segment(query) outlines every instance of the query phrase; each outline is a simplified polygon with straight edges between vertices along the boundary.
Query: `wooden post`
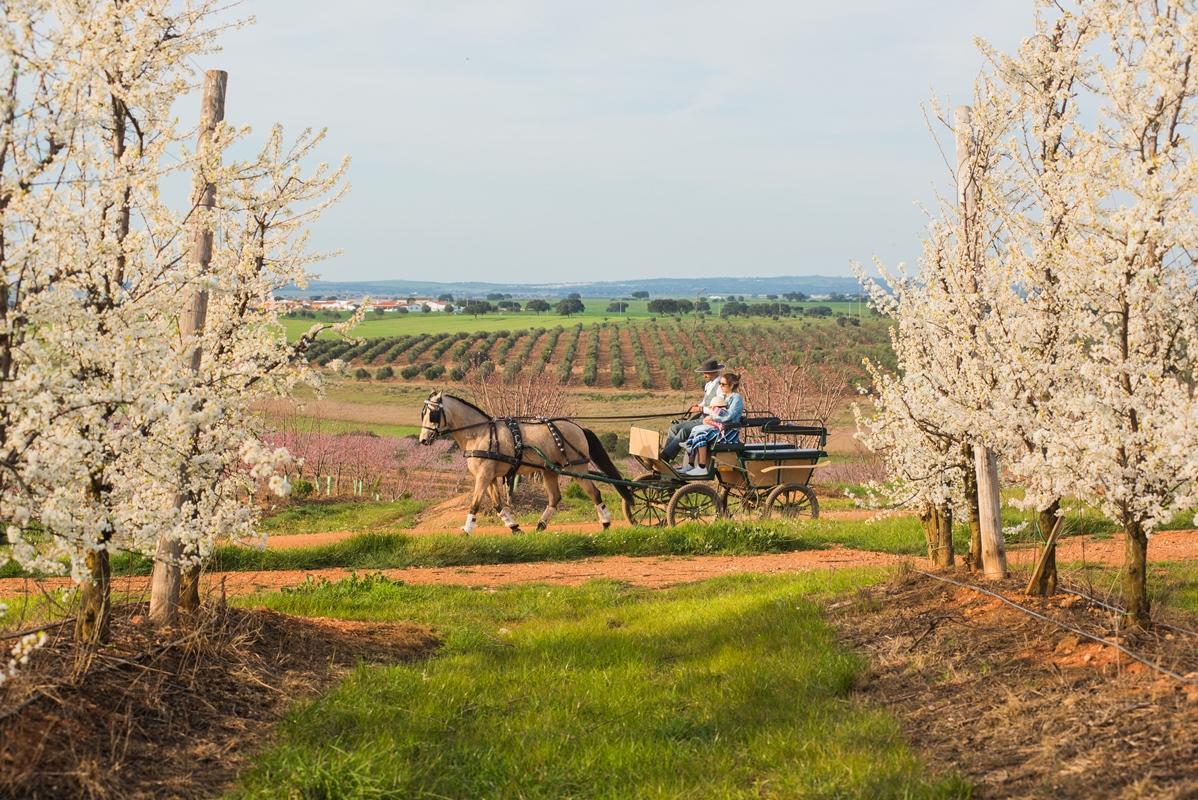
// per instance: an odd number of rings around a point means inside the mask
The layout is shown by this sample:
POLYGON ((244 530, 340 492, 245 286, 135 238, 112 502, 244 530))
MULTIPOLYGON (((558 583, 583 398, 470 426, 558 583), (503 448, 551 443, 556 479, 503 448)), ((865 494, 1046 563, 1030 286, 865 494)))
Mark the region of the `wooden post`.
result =
POLYGON ((975 465, 977 477, 979 502, 979 521, 981 529, 983 571, 986 578, 1002 579, 1008 576, 1001 522, 997 456, 990 448, 978 446, 975 449, 975 465))
MULTIPOLYGON (((163 537, 158 540, 152 577, 148 621, 160 625, 172 622, 179 606, 182 578, 181 562, 183 554, 182 544, 177 538, 163 537)), ((197 153, 203 158, 218 124, 224 120, 227 71, 209 70, 205 75, 197 153)), ((202 354, 199 346, 190 342, 204 330, 208 300, 207 291, 196 289, 191 296, 179 320, 180 338, 191 350, 183 355, 195 373, 200 369, 202 354)), ((192 257, 201 275, 207 271, 212 258, 213 242, 210 213, 203 213, 193 242, 192 257)), ((215 207, 215 184, 207 180, 200 188, 196 202, 197 208, 210 212, 215 207)), ((194 590, 198 602, 198 575, 189 576, 189 593, 194 590)), ((176 509, 182 508, 188 497, 180 492, 175 501, 176 509)))
MULTIPOLYGON (((977 480, 979 522, 981 530, 983 571, 987 578, 1000 579, 1008 576, 1001 524, 997 456, 991 449, 976 442, 973 447, 977 480)), ((971 121, 971 110, 969 106, 958 106, 953 113, 956 144, 958 203, 962 221, 962 235, 960 245, 967 250, 966 256, 973 263, 975 270, 979 269, 979 254, 975 252, 978 192, 974 172, 971 121)))

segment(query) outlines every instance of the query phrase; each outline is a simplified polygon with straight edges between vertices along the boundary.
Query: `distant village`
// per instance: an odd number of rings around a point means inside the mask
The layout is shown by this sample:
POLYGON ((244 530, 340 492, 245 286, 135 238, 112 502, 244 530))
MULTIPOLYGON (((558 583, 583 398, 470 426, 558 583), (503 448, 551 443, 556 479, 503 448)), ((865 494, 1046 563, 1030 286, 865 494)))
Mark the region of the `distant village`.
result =
MULTIPOLYGON (((455 299, 453 295, 446 294, 436 297, 376 298, 371 301, 370 308, 374 313, 485 313, 491 311, 547 311, 554 307, 550 302, 538 299, 526 300, 523 305, 506 294, 488 294, 485 300, 470 298, 455 299)), ((319 312, 351 312, 357 310, 362 301, 315 295, 307 298, 275 298, 274 307, 281 313, 305 316, 319 312)), ((712 294, 700 297, 697 301, 675 300, 665 298, 649 301, 651 312, 673 313, 711 310, 710 303, 743 305, 746 297, 733 295, 725 296, 712 294)), ((780 294, 767 294, 763 296, 776 306, 778 301, 859 301, 867 299, 862 295, 833 293, 807 295, 797 291, 780 294)), ((627 309, 627 302, 615 301, 606 309, 611 312, 621 312, 627 309)), ((648 299, 649 292, 632 292, 632 299, 648 299)), ((565 302, 581 300, 577 293, 568 295, 565 302)), ((751 295, 753 301, 760 295, 751 295)))
MULTIPOLYGON (((410 297, 405 299, 382 299, 372 300, 370 306, 372 310, 396 313, 421 313, 438 312, 463 313, 466 309, 464 305, 455 303, 451 300, 443 300, 419 297, 410 297)), ((314 312, 327 311, 354 311, 360 306, 360 301, 346 300, 331 298, 326 299, 313 297, 302 299, 275 299, 275 308, 283 313, 292 313, 305 310, 314 312)))

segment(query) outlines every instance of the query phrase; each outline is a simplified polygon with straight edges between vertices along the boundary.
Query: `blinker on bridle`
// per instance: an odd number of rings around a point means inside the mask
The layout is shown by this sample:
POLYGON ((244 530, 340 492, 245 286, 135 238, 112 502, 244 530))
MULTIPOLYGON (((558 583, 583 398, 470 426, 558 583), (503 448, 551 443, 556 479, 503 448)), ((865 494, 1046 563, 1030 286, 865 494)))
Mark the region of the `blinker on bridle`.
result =
POLYGON ((427 444, 431 444, 441 433, 439 429, 443 418, 442 407, 441 402, 435 402, 430 399, 425 401, 424 406, 428 410, 428 415, 427 419, 429 424, 422 425, 422 430, 427 431, 431 431, 434 435, 427 444))

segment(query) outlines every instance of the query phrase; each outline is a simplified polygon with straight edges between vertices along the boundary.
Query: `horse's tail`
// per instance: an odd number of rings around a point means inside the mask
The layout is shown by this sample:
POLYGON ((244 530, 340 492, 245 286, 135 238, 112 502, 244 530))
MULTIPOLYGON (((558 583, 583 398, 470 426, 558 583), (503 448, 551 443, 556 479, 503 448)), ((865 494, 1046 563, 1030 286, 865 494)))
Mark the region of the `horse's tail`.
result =
MULTIPOLYGON (((622 481, 623 477, 608 455, 601 442, 593 431, 582 427, 588 446, 590 459, 600 470, 604 474, 611 478, 622 481)), ((630 489, 621 483, 613 483, 612 485, 622 498, 630 502, 633 500, 630 489)))

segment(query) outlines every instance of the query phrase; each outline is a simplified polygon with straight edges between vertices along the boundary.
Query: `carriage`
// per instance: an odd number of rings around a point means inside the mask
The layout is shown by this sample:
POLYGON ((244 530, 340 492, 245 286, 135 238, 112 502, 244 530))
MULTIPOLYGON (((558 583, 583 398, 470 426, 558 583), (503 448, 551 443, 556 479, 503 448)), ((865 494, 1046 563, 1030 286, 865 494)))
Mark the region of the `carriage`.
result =
MULTIPOLYGON (((577 419, 536 417, 493 417, 470 401, 436 390, 423 403, 419 441, 426 445, 442 436, 451 435, 463 453, 476 482, 463 532, 472 533, 485 494, 490 493, 497 511, 514 534, 520 531, 501 486, 512 486, 520 475, 540 475, 549 500, 536 528, 544 531, 560 500, 559 478, 574 478, 595 503, 597 514, 605 530, 613 521, 596 483, 610 485, 620 494, 626 518, 634 525, 657 526, 687 522, 713 522, 722 517, 751 515, 782 518, 818 517, 818 498, 809 485, 812 474, 826 456, 827 429, 815 420, 783 420, 772 414, 749 415, 736 425, 741 443, 713 442, 706 474, 681 473, 659 458, 659 432, 633 427, 630 434, 630 454, 647 472, 631 480, 620 474, 594 432, 579 425, 577 419)), ((622 416, 591 419, 629 419, 622 416)))
POLYGON ((659 457, 660 441, 658 431, 635 427, 630 429, 629 454, 647 471, 627 483, 633 497, 624 501, 625 514, 633 524, 651 526, 673 525, 691 521, 711 522, 722 517, 753 516, 776 518, 819 517, 818 499, 809 484, 812 476, 827 454, 824 450, 828 430, 816 420, 784 420, 772 415, 746 416, 740 424, 741 443, 713 443, 706 475, 681 474, 659 457))

